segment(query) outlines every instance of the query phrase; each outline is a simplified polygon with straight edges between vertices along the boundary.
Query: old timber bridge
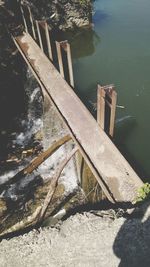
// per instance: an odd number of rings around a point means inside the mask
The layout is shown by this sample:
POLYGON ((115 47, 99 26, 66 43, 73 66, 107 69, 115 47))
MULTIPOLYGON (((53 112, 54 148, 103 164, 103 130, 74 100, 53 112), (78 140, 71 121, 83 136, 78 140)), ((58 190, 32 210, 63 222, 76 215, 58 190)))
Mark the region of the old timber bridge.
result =
MULTIPOLYGON (((53 64, 53 56, 50 37, 50 29, 46 21, 34 21, 30 8, 27 7, 28 15, 28 19, 25 18, 23 7, 21 8, 25 27, 25 31, 21 36, 13 37, 13 39, 18 49, 26 62, 32 71, 41 88, 43 93, 56 108, 60 116, 69 130, 71 137, 78 148, 82 156, 88 165, 106 196, 111 202, 133 202, 136 196, 138 188, 142 186, 143 183, 138 176, 107 135, 103 129, 103 123, 98 123, 93 117, 72 89, 74 85, 71 58, 69 42, 56 42, 56 48, 58 59, 60 74, 53 64), (67 54, 67 58, 69 74, 69 84, 64 78, 64 73, 61 50, 64 49, 67 54), (43 38, 45 38, 44 44, 43 42, 43 38), (45 43, 46 45, 46 52, 45 49, 45 43)), ((101 115, 104 115, 102 108, 101 104, 100 108, 101 115)), ((114 129, 110 129, 111 133, 114 129)), ((112 123, 114 119, 112 116, 112 123)))

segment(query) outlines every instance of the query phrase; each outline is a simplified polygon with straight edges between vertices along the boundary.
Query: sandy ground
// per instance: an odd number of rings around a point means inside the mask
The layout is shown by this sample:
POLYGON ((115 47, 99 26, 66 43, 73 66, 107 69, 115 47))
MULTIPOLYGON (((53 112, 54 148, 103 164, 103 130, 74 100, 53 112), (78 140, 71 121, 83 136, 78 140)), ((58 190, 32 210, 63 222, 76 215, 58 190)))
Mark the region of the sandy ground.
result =
POLYGON ((148 206, 144 206, 144 212, 133 213, 132 218, 127 219, 121 218, 112 219, 113 216, 108 215, 106 210, 103 215, 90 213, 77 214, 70 217, 55 228, 46 227, 38 231, 34 230, 25 235, 13 238, 9 240, 3 240, 0 244, 0 266, 3 267, 28 267, 39 267, 68 266, 105 267, 124 266, 128 267, 139 266, 150 266, 150 227, 148 206))

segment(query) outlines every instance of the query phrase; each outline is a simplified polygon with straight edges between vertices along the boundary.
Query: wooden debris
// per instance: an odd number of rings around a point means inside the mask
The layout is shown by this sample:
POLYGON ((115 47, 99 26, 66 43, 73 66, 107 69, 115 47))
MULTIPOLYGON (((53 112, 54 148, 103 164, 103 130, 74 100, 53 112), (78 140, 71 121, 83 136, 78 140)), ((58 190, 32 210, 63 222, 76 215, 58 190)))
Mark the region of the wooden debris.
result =
POLYGON ((60 147, 64 144, 70 140, 71 140, 71 136, 69 135, 67 135, 63 137, 62 138, 55 142, 54 143, 53 145, 44 152, 42 153, 29 164, 29 166, 28 166, 23 170, 24 174, 30 173, 34 170, 49 157, 60 147))
POLYGON ((125 106, 121 105, 116 105, 117 108, 125 109, 125 106))
POLYGON ((31 173, 36 169, 37 169, 40 164, 41 164, 57 150, 64 144, 70 140, 72 140, 71 139, 70 135, 66 135, 57 141, 52 144, 52 146, 42 153, 39 156, 32 160, 30 164, 19 172, 13 177, 11 178, 6 182, 0 186, 0 192, 2 192, 7 186, 20 180, 20 177, 24 176, 31 173))
POLYGON ((47 209, 48 205, 49 205, 55 191, 59 177, 60 177, 61 173, 68 162, 78 150, 78 149, 79 148, 75 147, 66 158, 62 161, 53 178, 52 177, 52 182, 51 182, 49 190, 46 197, 41 211, 39 220, 42 220, 43 219, 47 209))
POLYGON ((8 159, 7 158, 6 163, 11 163, 15 162, 16 163, 20 163, 22 161, 16 157, 12 157, 8 159))

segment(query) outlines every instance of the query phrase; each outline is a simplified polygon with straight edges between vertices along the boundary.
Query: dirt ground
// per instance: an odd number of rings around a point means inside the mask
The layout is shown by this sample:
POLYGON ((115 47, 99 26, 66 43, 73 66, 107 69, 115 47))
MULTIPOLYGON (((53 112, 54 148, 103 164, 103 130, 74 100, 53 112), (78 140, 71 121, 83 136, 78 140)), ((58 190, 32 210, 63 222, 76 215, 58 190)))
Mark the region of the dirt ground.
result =
POLYGON ((150 224, 149 217, 150 211, 149 204, 147 204, 138 212, 133 211, 132 215, 128 219, 123 217, 115 218, 115 214, 105 211, 99 212, 95 215, 94 213, 86 212, 72 216, 54 227, 46 227, 39 230, 40 231, 34 230, 22 236, 16 237, 9 240, 3 240, 0 244, 0 267, 42 267, 65 266, 108 267, 123 266, 130 267, 139 266, 146 267, 150 266, 150 224))

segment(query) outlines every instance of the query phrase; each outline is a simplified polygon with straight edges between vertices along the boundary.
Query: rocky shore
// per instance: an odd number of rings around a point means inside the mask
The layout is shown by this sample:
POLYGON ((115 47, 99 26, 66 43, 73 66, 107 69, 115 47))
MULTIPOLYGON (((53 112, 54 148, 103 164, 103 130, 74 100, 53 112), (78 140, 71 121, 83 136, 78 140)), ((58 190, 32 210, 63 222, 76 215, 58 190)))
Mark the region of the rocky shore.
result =
POLYGON ((33 0, 31 1, 25 0, 24 3, 27 3, 31 8, 35 17, 38 19, 44 19, 48 20, 48 21, 51 26, 61 30, 72 29, 80 27, 89 26, 91 22, 92 18, 92 1, 90 0, 67 0, 69 1, 63 0, 49 0, 41 1, 33 0))

